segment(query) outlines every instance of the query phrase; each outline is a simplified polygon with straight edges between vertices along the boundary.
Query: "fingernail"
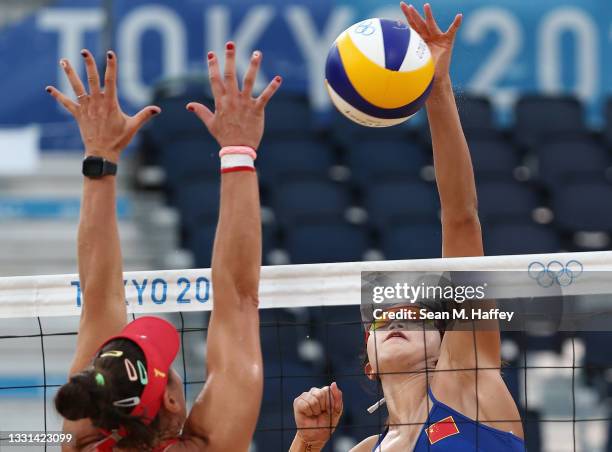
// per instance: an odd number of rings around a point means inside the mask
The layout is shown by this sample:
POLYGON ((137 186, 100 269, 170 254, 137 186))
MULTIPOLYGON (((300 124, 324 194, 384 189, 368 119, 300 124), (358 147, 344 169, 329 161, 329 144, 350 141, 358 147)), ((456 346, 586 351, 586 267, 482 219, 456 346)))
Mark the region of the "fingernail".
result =
POLYGON ((83 50, 80 52, 83 57, 87 57, 88 54, 87 53, 85 50, 83 50))
POLYGON ((46 87, 46 89, 45 89, 47 93, 51 93, 52 91, 50 87, 46 87))
POLYGON ((257 58, 259 55, 259 51, 254 51, 252 55, 254 57, 252 58, 257 58))
POLYGON ((155 115, 159 114, 159 111, 157 110, 151 110, 151 115, 155 115))
POLYGON ((208 52, 207 56, 208 58, 208 60, 212 60, 214 56, 214 53, 212 52, 208 52))
POLYGON ((280 83, 282 80, 283 79, 279 76, 276 76, 275 79, 276 82, 280 83))
POLYGON ((188 106, 187 109, 188 110, 192 112, 194 112, 194 108, 192 106, 188 106))
POLYGON ((107 58, 110 60, 114 59, 113 58, 113 53, 109 51, 108 53, 107 51, 107 58))
POLYGON ((64 68, 68 67, 67 66, 67 64, 65 60, 63 59, 61 60, 60 61, 60 65, 64 68))
POLYGON ((229 50, 233 50, 234 48, 234 44, 232 42, 228 42, 226 45, 226 48, 229 50))

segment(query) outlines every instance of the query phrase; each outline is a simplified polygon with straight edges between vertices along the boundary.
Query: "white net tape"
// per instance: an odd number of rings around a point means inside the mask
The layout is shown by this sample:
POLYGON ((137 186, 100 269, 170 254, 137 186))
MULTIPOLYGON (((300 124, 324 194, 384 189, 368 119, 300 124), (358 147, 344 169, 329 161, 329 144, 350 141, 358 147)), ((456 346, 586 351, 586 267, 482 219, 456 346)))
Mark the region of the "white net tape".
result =
MULTIPOLYGON (((530 264, 537 263, 545 267, 552 262, 558 262, 564 265, 573 261, 579 262, 584 273, 575 283, 563 290, 566 295, 600 294, 611 293, 612 282, 601 278, 601 272, 612 270, 612 252, 593 252, 589 253, 570 253, 416 260, 275 266, 263 267, 260 288, 260 308, 280 308, 342 305, 359 304, 362 271, 514 271, 515 275, 499 294, 498 298, 511 298, 523 295, 537 296, 537 288, 526 275, 530 264)), ((189 270, 172 270, 129 272, 124 275, 128 308, 129 313, 157 313, 207 311, 211 309, 213 300, 209 269, 193 269, 189 270)), ((77 275, 55 275, 49 276, 0 277, 0 318, 18 318, 79 315, 82 299, 77 275)))

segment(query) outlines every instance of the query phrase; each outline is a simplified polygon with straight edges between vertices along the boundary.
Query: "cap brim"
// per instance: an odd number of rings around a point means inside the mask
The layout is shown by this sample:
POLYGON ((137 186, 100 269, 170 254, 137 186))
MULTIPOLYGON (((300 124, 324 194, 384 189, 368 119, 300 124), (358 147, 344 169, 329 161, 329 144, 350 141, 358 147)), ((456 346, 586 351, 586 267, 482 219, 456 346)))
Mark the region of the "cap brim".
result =
POLYGON ((177 354, 180 346, 179 336, 174 326, 165 320, 157 317, 149 316, 145 316, 137 319, 128 324, 118 336, 126 338, 131 340, 141 347, 147 357, 157 355, 158 362, 154 364, 157 366, 162 366, 164 372, 169 369, 177 354))

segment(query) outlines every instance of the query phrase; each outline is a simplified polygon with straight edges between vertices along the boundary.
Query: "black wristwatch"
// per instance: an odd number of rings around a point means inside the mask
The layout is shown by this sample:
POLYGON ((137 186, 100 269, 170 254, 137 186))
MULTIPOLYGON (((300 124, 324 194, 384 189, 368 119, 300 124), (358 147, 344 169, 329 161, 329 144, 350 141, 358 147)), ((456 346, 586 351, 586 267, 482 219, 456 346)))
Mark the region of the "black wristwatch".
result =
POLYGON ((83 160, 82 170, 82 174, 87 177, 92 178, 100 178, 109 175, 116 175, 117 171, 117 164, 109 161, 101 157, 89 156, 83 160))

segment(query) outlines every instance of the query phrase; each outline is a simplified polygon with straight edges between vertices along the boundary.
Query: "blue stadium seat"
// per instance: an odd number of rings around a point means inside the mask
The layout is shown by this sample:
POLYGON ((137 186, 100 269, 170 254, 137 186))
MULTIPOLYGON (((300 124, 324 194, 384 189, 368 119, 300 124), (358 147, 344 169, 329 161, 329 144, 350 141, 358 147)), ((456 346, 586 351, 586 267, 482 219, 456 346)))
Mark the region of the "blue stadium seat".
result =
POLYGON ((477 176, 476 180, 482 180, 482 177, 503 178, 509 179, 513 177, 513 172, 516 167, 520 165, 520 158, 513 145, 505 140, 483 139, 473 139, 469 141, 469 148, 474 169, 477 176))
POLYGON ((328 223, 296 226, 286 231, 286 247, 291 259, 291 263, 296 264, 359 261, 363 259, 363 255, 368 247, 368 236, 362 228, 343 223, 328 223))
MULTIPOLYGON (((212 222, 201 221, 197 223, 195 222, 189 223, 189 227, 186 232, 188 237, 187 244, 188 248, 193 252, 195 259, 195 264, 197 268, 209 268, 211 265, 213 246, 216 229, 216 220, 212 222)), ((262 230, 262 246, 264 263, 266 263, 266 254, 272 249, 276 247, 276 229, 266 224, 262 230)))
POLYGON ((584 122, 582 105, 575 97, 569 96, 526 95, 520 98, 515 109, 516 117, 514 132, 515 139, 521 146, 532 148, 537 145, 544 139, 555 139, 579 136, 583 136, 587 130, 584 122))
POLYGON ((315 327, 314 336, 324 347, 328 361, 336 371, 340 372, 349 365, 357 365, 364 348, 364 333, 359 306, 339 306, 312 308, 313 314, 313 322, 315 327))
POLYGON ((434 185, 421 182, 411 182, 391 181, 371 185, 365 196, 365 206, 368 212, 370 222, 378 228, 382 228, 386 225, 396 222, 410 222, 437 221, 439 209, 439 199, 434 185))
POLYGON ((310 138, 292 139, 285 139, 265 138, 262 144, 257 161, 258 172, 263 183, 272 184, 297 178, 312 177, 322 179, 328 178, 329 169, 334 163, 333 150, 329 144, 323 141, 310 138))
POLYGON ((204 180, 192 180, 177 186, 174 195, 174 202, 180 213, 183 226, 187 228, 204 223, 215 223, 218 217, 220 190, 220 185, 218 181, 204 180))
POLYGON ((195 262, 194 263, 196 268, 210 268, 212 255, 214 238, 216 229, 216 224, 212 223, 201 224, 189 232, 188 248, 193 252, 195 262))
POLYGON ((368 183, 381 180, 396 179, 406 180, 410 178, 414 179, 418 178, 420 170, 425 166, 431 163, 431 156, 427 155, 421 147, 413 142, 389 140, 365 140, 354 145, 347 153, 347 160, 352 173, 353 180, 363 188, 367 188, 368 183))
POLYGON ((294 137, 295 133, 304 134, 312 129, 312 116, 308 98, 305 94, 291 93, 282 90, 274 95, 274 100, 269 103, 266 108, 266 135, 271 136, 275 135, 286 138, 290 138, 294 137))
POLYGON ((592 140, 585 141, 577 140, 566 140, 547 143, 537 149, 539 179, 553 190, 565 183, 573 181, 597 180, 604 181, 606 172, 612 164, 612 157, 603 146, 592 140))
POLYGON ((538 194, 535 190, 526 185, 515 182, 501 182, 483 182, 477 185, 479 210, 479 215, 483 223, 492 222, 500 222, 515 221, 526 222, 531 219, 531 215, 534 209, 541 205, 538 194))
POLYGON ((612 186, 602 183, 568 183, 554 192, 552 204, 557 225, 564 230, 573 232, 582 231, 604 231, 608 232, 612 231, 612 211, 609 207, 612 196, 612 186))
POLYGON ((488 97, 466 94, 460 94, 456 93, 456 98, 457 106, 463 128, 466 132, 473 131, 477 132, 483 130, 488 131, 495 130, 493 110, 491 102, 488 97))
MULTIPOLYGON (((606 142, 608 146, 612 146, 612 97, 609 97, 605 104, 604 116, 605 122, 604 131, 603 135, 606 142)), ((611 442, 612 445, 612 439, 611 442)))
POLYGON ((439 222, 434 223, 418 224, 399 224, 388 227, 382 232, 381 243, 381 249, 383 254, 387 260, 419 259, 424 258, 436 258, 441 256, 442 245, 441 234, 441 226, 439 222))
POLYGON ((350 206, 351 200, 346 188, 329 181, 306 181, 287 182, 275 187, 272 200, 277 220, 284 225, 288 225, 306 221, 323 221, 331 219, 337 220, 342 219, 346 209, 350 206))
POLYGON ((559 252, 562 248, 560 239, 554 230, 545 226, 528 223, 523 224, 495 224, 489 225, 483 228, 484 249, 486 255, 506 255, 521 254, 552 253, 559 252))
POLYGON ((195 137, 183 139, 178 139, 162 145, 160 151, 160 161, 166 172, 167 186, 172 190, 181 185, 190 179, 201 179, 205 178, 209 179, 218 180, 219 168, 218 146, 215 141, 207 137, 204 132, 201 137, 195 137))

